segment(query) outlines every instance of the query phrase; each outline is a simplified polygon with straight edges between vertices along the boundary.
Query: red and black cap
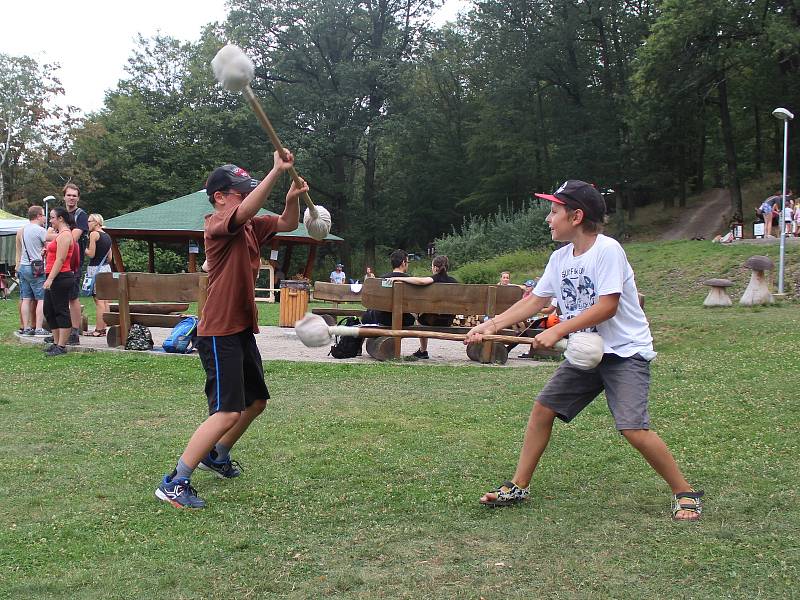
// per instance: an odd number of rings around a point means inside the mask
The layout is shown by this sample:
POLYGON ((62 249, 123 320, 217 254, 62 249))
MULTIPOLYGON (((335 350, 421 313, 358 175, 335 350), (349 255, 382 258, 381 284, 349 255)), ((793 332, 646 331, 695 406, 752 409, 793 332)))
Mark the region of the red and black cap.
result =
POLYGON ((588 221, 602 223, 605 217, 606 209, 605 201, 601 193, 591 184, 578 180, 567 180, 552 194, 543 194, 535 193, 535 196, 567 207, 571 209, 581 209, 588 221))
POLYGON ((250 177, 249 173, 243 169, 233 164, 228 164, 214 170, 208 178, 205 187, 208 196, 212 196, 216 191, 233 190, 240 192, 245 196, 248 194, 258 185, 259 181, 250 177))

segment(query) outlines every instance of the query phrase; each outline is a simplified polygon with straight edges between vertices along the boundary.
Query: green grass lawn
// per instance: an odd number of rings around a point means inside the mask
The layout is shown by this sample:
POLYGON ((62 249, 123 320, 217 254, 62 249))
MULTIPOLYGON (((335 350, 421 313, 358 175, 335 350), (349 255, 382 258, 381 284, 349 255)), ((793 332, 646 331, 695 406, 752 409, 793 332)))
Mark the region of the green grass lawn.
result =
MULTIPOLYGON (((534 479, 531 502, 509 509, 485 509, 476 503, 480 494, 512 474, 532 400, 556 365, 527 368, 416 367, 412 364, 306 364, 272 360, 265 363, 272 402, 234 451, 246 470, 240 479, 224 482, 198 472, 193 482, 210 507, 198 512, 176 511, 152 496, 161 475, 172 467, 192 430, 206 416, 200 361, 117 353, 73 353, 58 359, 46 359, 39 349, 17 344, 8 333, 16 327, 16 303, 0 301, 0 405, 4 474, 0 483, 0 598, 323 598, 798 598, 800 543, 800 394, 797 386, 799 305, 792 300, 769 308, 702 309, 702 289, 690 278, 739 260, 695 251, 696 242, 634 247, 630 252, 641 281, 650 285, 648 309, 659 357, 653 364, 652 425, 669 444, 690 480, 706 490, 706 512, 700 524, 673 523, 669 518, 669 490, 616 432, 602 398, 570 425, 556 425, 553 440, 534 479)), ((262 320, 277 319, 277 307, 263 307, 262 320)))

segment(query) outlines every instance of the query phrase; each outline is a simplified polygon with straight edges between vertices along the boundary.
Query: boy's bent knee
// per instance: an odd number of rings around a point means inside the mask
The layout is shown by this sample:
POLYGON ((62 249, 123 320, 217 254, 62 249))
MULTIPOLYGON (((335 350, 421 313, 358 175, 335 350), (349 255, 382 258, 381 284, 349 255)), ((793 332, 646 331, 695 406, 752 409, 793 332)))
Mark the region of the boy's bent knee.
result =
POLYGON ((238 421, 240 417, 241 413, 237 412, 220 411, 215 413, 212 417, 222 426, 227 429, 229 429, 235 425, 238 421))

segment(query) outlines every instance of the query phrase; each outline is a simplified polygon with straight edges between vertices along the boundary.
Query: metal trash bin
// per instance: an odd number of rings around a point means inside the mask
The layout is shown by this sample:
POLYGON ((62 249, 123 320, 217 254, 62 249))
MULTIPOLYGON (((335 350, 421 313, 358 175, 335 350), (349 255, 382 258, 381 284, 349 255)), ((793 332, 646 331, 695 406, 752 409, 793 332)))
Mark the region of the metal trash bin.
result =
POLYGON ((280 289, 280 298, 279 327, 293 327, 297 321, 304 316, 308 308, 310 285, 308 281, 294 280, 281 280, 279 287, 280 289))

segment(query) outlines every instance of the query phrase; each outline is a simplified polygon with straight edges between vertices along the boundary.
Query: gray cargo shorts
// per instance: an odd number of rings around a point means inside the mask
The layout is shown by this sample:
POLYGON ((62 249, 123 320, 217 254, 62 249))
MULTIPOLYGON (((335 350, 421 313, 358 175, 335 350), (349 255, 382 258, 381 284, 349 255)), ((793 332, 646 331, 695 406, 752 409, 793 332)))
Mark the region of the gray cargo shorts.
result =
POLYGON ((648 399, 650 380, 650 363, 638 354, 625 358, 612 354, 605 354, 599 365, 592 370, 582 370, 575 367, 567 361, 563 362, 537 397, 538 402, 557 413, 558 418, 568 423, 605 390, 608 406, 614 418, 617 430, 640 429, 649 429, 648 399))

